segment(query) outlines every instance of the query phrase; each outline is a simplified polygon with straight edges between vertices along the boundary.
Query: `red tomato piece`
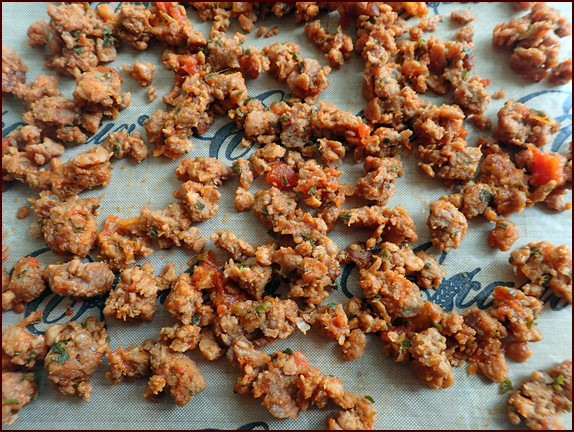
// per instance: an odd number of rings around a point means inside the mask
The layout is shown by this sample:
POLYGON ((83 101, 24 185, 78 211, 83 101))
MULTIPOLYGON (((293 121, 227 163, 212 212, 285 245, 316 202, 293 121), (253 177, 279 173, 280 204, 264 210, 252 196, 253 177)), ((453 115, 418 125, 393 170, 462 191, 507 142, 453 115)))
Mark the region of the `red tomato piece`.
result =
POLYGON ((564 182, 564 174, 563 159, 558 155, 549 153, 533 148, 533 161, 531 182, 535 186, 542 186, 553 180, 559 185, 564 182))
POLYGON ((289 190, 293 188, 297 184, 298 180, 298 176, 297 172, 294 167, 284 162, 276 162, 271 165, 271 169, 267 172, 266 177, 267 182, 271 184, 281 190, 289 190))

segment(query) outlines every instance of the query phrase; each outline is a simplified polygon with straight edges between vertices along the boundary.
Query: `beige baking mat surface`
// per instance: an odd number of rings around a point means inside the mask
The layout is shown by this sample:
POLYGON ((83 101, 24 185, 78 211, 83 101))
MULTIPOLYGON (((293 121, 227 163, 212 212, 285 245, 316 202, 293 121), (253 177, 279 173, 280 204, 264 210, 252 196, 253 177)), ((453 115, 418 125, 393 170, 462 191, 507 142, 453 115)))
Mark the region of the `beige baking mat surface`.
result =
MULTIPOLYGON (((276 420, 255 400, 246 400, 233 393, 233 384, 239 374, 224 358, 214 363, 206 361, 196 352, 190 352, 207 381, 207 388, 183 408, 178 408, 169 396, 156 403, 143 399, 146 379, 112 386, 103 376, 108 367, 106 359, 93 379, 92 401, 88 403, 59 394, 47 381, 43 371, 38 399, 25 408, 10 429, 323 429, 332 410, 311 409, 292 420, 276 420)), ((499 395, 498 385, 476 376, 468 376, 464 367, 455 370, 456 383, 450 389, 428 390, 413 375, 408 366, 396 364, 382 353, 382 345, 376 337, 369 336, 365 355, 356 362, 344 362, 334 342, 322 338, 313 331, 304 336, 300 333, 266 348, 267 352, 288 348, 303 352, 314 366, 343 380, 348 390, 373 397, 378 414, 375 429, 506 429, 512 427, 505 415, 505 395, 499 395)), ((552 143, 566 153, 572 130, 572 86, 552 87, 545 83, 532 84, 516 76, 508 66, 508 53, 493 49, 491 41, 493 26, 516 15, 510 5, 491 3, 429 3, 429 13, 445 16, 435 36, 451 39, 458 28, 449 21, 450 10, 468 8, 474 16, 476 55, 474 73, 491 80, 490 93, 503 89, 508 99, 523 100, 529 107, 544 110, 561 121, 562 130, 552 143)), ((472 305, 483 306, 489 292, 497 283, 517 283, 508 261, 509 253, 490 249, 485 241, 491 226, 482 218, 469 223, 469 232, 460 249, 450 251, 444 261, 447 277, 441 288, 429 296, 446 309, 462 311, 472 305)), ((179 162, 150 157, 140 165, 124 160, 114 160, 111 184, 107 188, 85 192, 81 196, 105 196, 100 208, 100 225, 108 213, 126 217, 137 216, 143 204, 157 210, 172 202, 172 192, 180 186, 174 171, 179 162)), ((536 369, 546 369, 572 355, 572 308, 550 298, 538 320, 544 339, 532 345, 532 358, 524 364, 509 362, 509 378, 516 384, 536 369)), ((15 50, 29 66, 28 81, 43 73, 54 74, 43 67, 43 52, 27 45, 26 29, 37 19, 48 20, 46 4, 2 2, 2 42, 15 50)), ((154 83, 160 97, 148 104, 145 89, 126 76, 123 90, 132 92, 132 104, 115 119, 105 121, 89 143, 66 151, 64 159, 103 141, 108 132, 127 127, 144 133, 141 122, 162 106, 161 97, 171 89, 172 73, 159 66, 154 83)), ((415 246, 429 241, 426 223, 428 204, 449 191, 445 186, 424 176, 411 158, 405 159, 405 175, 397 181, 397 192, 387 206, 401 205, 409 211, 417 226, 420 239, 415 246)), ((9 246, 9 257, 5 263, 9 270, 20 257, 40 250, 46 246, 26 233, 34 217, 17 221, 16 212, 34 192, 21 185, 15 185, 2 194, 2 220, 3 242, 9 246)), ((544 240, 572 247, 572 212, 554 213, 537 206, 509 218, 519 226, 520 237, 515 247, 531 242, 544 240)), ((233 206, 233 195, 239 181, 234 179, 223 185, 219 211, 215 218, 198 225, 205 236, 218 229, 232 229, 238 236, 260 245, 270 237, 252 214, 237 214, 233 206)), ((351 61, 329 75, 330 87, 319 97, 354 113, 361 111, 366 103, 361 94, 362 62, 355 53, 351 61)), ((197 138, 191 156, 215 156, 229 164, 246 149, 234 147, 236 135, 226 132, 227 118, 219 118, 201 140, 197 138)), ((151 323, 123 323, 113 319, 107 322, 112 349, 156 337, 162 326, 173 323, 173 319, 161 308, 151 323)), ((33 307, 45 310, 44 321, 36 327, 43 331, 48 324, 70 320, 62 313, 69 304, 76 319, 101 315, 99 302, 79 302, 47 296, 33 307)), ((281 20, 279 34, 269 39, 259 38, 252 31, 246 44, 261 47, 275 42, 294 41, 301 45, 303 56, 313 56, 326 63, 320 52, 308 42, 301 27, 294 27, 292 16, 281 20)), ((289 91, 283 84, 265 74, 247 83, 250 96, 260 97, 267 105, 289 91)), ((157 251, 149 258, 157 272, 169 261, 176 263, 178 274, 184 271, 191 256, 187 251, 173 250, 157 251)), ((138 60, 159 63, 159 48, 139 53, 125 45, 111 66, 118 68, 138 60)), ((3 136, 21 120, 22 106, 9 98, 3 98, 2 113, 3 136)), ((330 235, 342 249, 355 239, 339 224, 330 235)), ((357 179, 362 165, 345 163, 342 181, 357 179)), ((355 269, 345 282, 349 292, 359 293, 355 269)), ((60 78, 61 88, 69 98, 75 86, 71 78, 60 78)), ((506 99, 492 101, 487 114, 493 120, 506 99)), ((562 40, 562 58, 572 57, 570 37, 562 40)), ((3 313, 2 326, 17 322, 23 315, 3 313)), ((555 5, 572 21, 572 2, 555 5)), ((329 301, 345 301, 343 289, 331 294, 329 301)), ((45 265, 56 260, 49 252, 39 255, 45 265)), ((470 126, 469 144, 475 145, 478 132, 470 126)), ((208 35, 209 24, 196 24, 196 28, 208 35)), ((571 428, 572 416, 565 415, 566 427, 571 428)), ((196 12, 187 12, 194 23, 198 22, 196 12)), ((264 23, 270 28, 276 21, 270 20, 264 23)))

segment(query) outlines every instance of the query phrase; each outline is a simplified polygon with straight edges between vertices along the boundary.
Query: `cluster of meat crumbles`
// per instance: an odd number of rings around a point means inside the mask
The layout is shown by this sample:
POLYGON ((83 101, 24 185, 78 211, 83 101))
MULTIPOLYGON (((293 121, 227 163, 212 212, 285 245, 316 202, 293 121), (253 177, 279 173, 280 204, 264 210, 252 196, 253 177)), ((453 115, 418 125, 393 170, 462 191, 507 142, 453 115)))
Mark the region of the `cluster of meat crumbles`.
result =
MULTIPOLYGON (((450 21, 460 27, 451 41, 431 36, 442 18, 428 16, 426 2, 271 2, 161 2, 146 4, 124 2, 115 11, 109 4, 67 3, 48 5, 49 22, 37 21, 28 28, 28 44, 45 55, 45 66, 63 77, 46 74, 27 81, 28 68, 15 47, 2 46, 2 96, 22 106, 22 124, 2 138, 2 190, 17 181, 29 187, 34 220, 30 233, 42 240, 58 260, 50 262, 43 256, 24 256, 2 274, 2 310, 28 314, 20 323, 4 327, 2 341, 2 423, 14 423, 20 409, 34 400, 43 375, 60 394, 91 400, 92 377, 101 366, 110 385, 141 378, 148 381, 141 395, 152 400, 167 392, 177 406, 184 407, 211 384, 201 372, 206 366, 187 355, 195 349, 206 362, 227 358, 239 377, 230 393, 257 400, 275 419, 295 418, 310 408, 338 407, 327 421, 327 429, 375 429, 376 413, 373 399, 346 390, 342 380, 317 369, 301 351, 266 348, 297 333, 315 332, 335 342, 344 361, 360 361, 369 343, 410 370, 429 389, 445 389, 455 384, 454 368, 466 365, 467 371, 497 383, 508 383, 509 360, 524 363, 532 354, 531 345, 544 339, 537 323, 547 289, 566 303, 572 304, 572 259, 570 247, 545 241, 516 243, 522 233, 511 217, 538 203, 555 212, 572 210, 565 196, 572 187, 572 148, 566 153, 545 149, 562 126, 547 113, 508 99, 493 121, 485 115, 491 102, 490 81, 475 74, 473 15, 467 9, 451 12, 450 21), (476 217, 493 228, 483 242, 506 253, 519 282, 514 288, 495 282, 488 307, 448 311, 422 292, 439 289, 447 274, 442 264, 445 254, 462 246, 476 217), (151 200, 132 217, 100 213, 115 159, 132 158, 135 170, 154 157, 178 164, 169 174, 176 186, 163 208, 151 200), (84 149, 105 119, 115 119, 130 110, 131 94, 124 89, 125 79, 146 87, 150 103, 158 96, 153 80, 165 68, 173 79, 171 91, 161 96, 164 106, 146 118, 141 131, 118 129, 84 149), (389 204, 408 171, 407 158, 415 158, 416 168, 449 191, 428 204, 426 225, 418 226, 405 207, 389 204), (30 312, 26 306, 49 292, 78 301, 100 301, 102 317, 51 324, 42 335, 31 332, 28 326, 42 319, 42 311, 30 312), (362 61, 361 92, 365 100, 361 116, 320 98, 329 85, 329 74, 341 72, 354 55, 362 61), (253 148, 229 165, 213 157, 195 157, 193 149, 218 118, 227 118, 240 134, 240 147, 253 148), (270 233, 269 240, 256 245, 240 237, 232 227, 207 231, 224 194, 234 197, 235 211, 252 213, 253 223, 270 233), (281 28, 260 27, 256 35, 278 38, 261 49, 246 45, 246 35, 229 31, 233 21, 247 34, 267 16, 295 20, 317 53, 307 57, 298 43, 281 37, 281 28), (121 321, 152 321, 164 308, 171 320, 153 338, 114 349, 105 326, 121 321), (247 82, 267 74, 289 88, 289 96, 268 105, 249 94, 247 82), (173 262, 159 269, 146 259, 159 249, 181 248, 191 258, 188 270, 178 273, 173 262), (109 65, 127 46, 143 52, 153 45, 162 47, 157 63, 137 61, 117 69, 109 65), (357 294, 341 304, 330 300, 346 265, 358 268, 357 294), (366 238, 341 247, 330 237, 333 230, 364 230, 366 238), (193 27, 185 7, 212 25, 208 36, 193 27), (349 164, 356 164, 361 171, 353 185, 342 180, 349 164), (466 119, 485 133, 476 143, 469 140, 466 119), (74 83, 70 98, 60 91, 59 78, 74 83), (430 239, 432 251, 412 249, 418 239, 430 239), (324 21, 326 14, 340 18, 336 28, 324 21), (103 191, 98 198, 81 196, 83 191, 103 191), (443 96, 437 105, 423 93, 443 96), (81 146, 72 158, 65 154, 73 146, 81 146), (280 296, 271 287, 285 287, 280 296)), ((571 22, 543 3, 520 2, 515 5, 529 14, 495 26, 492 44, 511 51, 510 68, 529 80, 564 84, 572 79, 571 59, 559 62, 560 39, 571 34, 571 22)), ((513 425, 524 421, 529 428, 564 428, 557 414, 571 409, 571 360, 546 372, 537 372, 508 398, 508 417, 513 425)), ((3 244, 3 262, 9 256, 3 244)))

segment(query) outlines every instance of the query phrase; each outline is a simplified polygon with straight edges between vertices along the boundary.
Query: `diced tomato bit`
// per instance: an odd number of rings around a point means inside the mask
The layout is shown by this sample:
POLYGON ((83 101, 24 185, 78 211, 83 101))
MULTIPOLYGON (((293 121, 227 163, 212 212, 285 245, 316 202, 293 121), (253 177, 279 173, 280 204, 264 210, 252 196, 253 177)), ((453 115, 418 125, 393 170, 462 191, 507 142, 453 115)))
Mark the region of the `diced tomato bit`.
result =
POLYGON ((371 131, 370 127, 366 124, 363 123, 358 127, 357 132, 360 138, 364 138, 369 136, 371 132, 371 131))
POLYGON ((541 186, 546 184, 553 180, 559 185, 564 182, 564 177, 563 160, 558 154, 554 154, 542 151, 533 146, 529 146, 533 152, 533 160, 531 181, 534 186, 541 186))
POLYGON ((165 13, 169 15, 173 18, 179 23, 184 24, 188 21, 187 15, 184 7, 177 2, 156 2, 157 7, 160 11, 165 13))
POLYGON ((292 166, 284 162, 276 162, 271 165, 271 169, 267 172, 266 177, 267 182, 271 184, 281 190, 289 190, 296 186, 298 181, 298 175, 296 169, 292 166))
POLYGON ((181 56, 179 59, 179 65, 180 71, 182 70, 188 74, 192 75, 198 72, 198 67, 197 69, 198 64, 197 57, 194 55, 191 55, 187 56, 181 56))

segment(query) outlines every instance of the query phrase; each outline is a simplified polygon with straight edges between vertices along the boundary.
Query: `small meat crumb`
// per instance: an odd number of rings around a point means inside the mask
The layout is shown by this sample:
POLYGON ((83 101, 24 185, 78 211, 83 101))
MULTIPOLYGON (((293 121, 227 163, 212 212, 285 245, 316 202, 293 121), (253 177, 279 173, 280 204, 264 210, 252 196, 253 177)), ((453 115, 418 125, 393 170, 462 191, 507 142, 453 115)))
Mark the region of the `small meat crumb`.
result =
POLYGON ((279 27, 276 25, 272 27, 262 36, 265 38, 269 38, 275 36, 279 33, 279 27))
POLYGON ((492 94, 492 98, 497 100, 506 98, 506 94, 504 90, 502 89, 499 90, 492 94))
POLYGON ((463 25, 468 23, 474 21, 475 18, 472 16, 468 10, 454 10, 456 11, 452 11, 450 17, 453 22, 463 25))
POLYGON ((150 103, 154 101, 157 97, 157 91, 155 86, 151 85, 148 88, 147 92, 147 96, 148 100, 150 103))
POLYGON ((29 215, 29 207, 25 206, 21 206, 17 211, 16 215, 17 219, 24 219, 28 217, 29 215))

